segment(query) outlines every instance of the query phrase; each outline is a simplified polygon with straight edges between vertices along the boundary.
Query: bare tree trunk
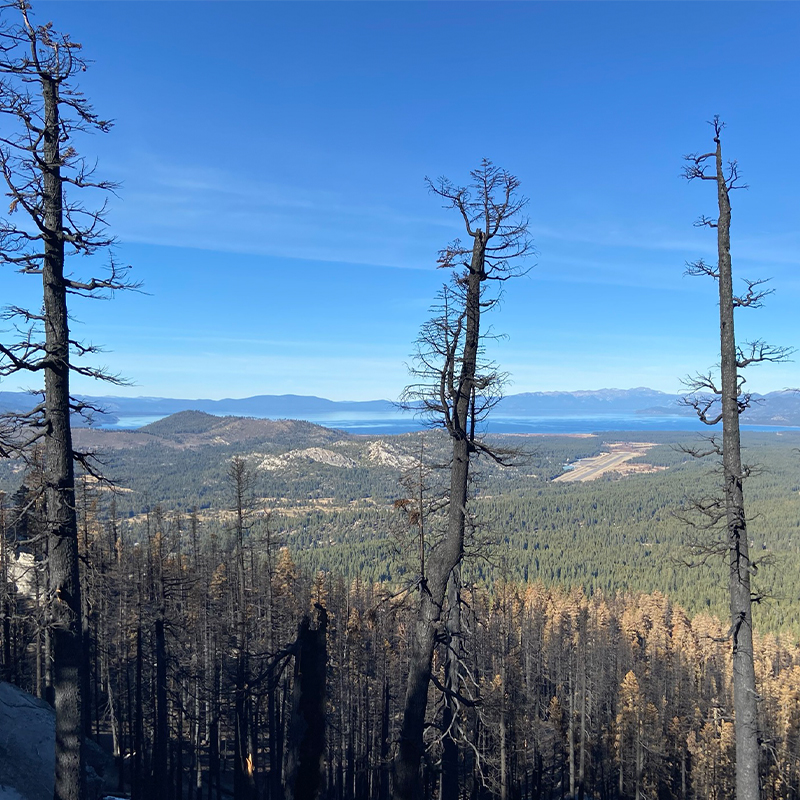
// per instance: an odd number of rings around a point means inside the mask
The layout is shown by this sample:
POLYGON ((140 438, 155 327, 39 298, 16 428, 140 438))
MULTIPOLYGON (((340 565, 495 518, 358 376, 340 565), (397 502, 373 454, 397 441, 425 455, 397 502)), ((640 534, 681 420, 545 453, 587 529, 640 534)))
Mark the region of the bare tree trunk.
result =
POLYGON ((635 800, 642 800, 642 780, 644 768, 644 751, 642 743, 642 727, 640 722, 637 726, 635 749, 635 800))
POLYGON ((580 689, 581 693, 580 704, 579 756, 578 777, 578 800, 584 800, 585 788, 586 737, 587 731, 587 696, 586 677, 587 667, 584 659, 580 666, 581 672, 580 689))
MULTIPOLYGON (((458 652, 461 642, 460 604, 459 600, 460 578, 460 571, 457 566, 451 574, 447 591, 447 604, 448 609, 446 623, 447 640, 444 666, 445 690, 455 693, 459 691, 459 673, 458 652)), ((456 720, 457 706, 454 696, 445 696, 442 723, 444 732, 443 743, 441 781, 441 800, 458 800, 459 792, 459 751, 454 729, 456 720)))
POLYGON ((731 213, 727 184, 723 168, 720 137, 717 132, 715 156, 719 207, 718 234, 720 335, 723 444, 723 468, 730 571, 730 610, 733 635, 733 674, 736 744, 736 800, 758 800, 760 793, 758 768, 760 748, 759 744, 752 625, 751 570, 744 504, 739 417, 739 384, 736 342, 734 332, 734 307, 730 247, 730 231, 731 213))
POLYGON ((202 777, 203 773, 201 755, 202 749, 201 706, 201 686, 205 683, 201 680, 199 670, 199 660, 196 653, 193 657, 195 677, 194 686, 194 716, 192 734, 192 740, 194 776, 194 800, 202 800, 202 777))
POLYGON ((326 636, 327 612, 319 605, 317 630, 311 630, 308 617, 303 618, 298 637, 294 687, 293 708, 290 722, 286 774, 286 800, 317 800, 322 782, 322 763, 325 741, 325 711, 327 656, 326 636))
POLYGON ((729 192, 741 187, 736 161, 723 165, 721 141, 722 124, 717 116, 713 121, 715 148, 713 152, 685 157, 689 164, 683 171, 686 178, 716 182, 719 215, 716 221, 701 217, 699 224, 717 229, 718 267, 713 268, 700 261, 689 265, 689 274, 712 276, 718 281, 720 333, 720 387, 709 377, 699 376, 694 388, 712 392, 721 400, 721 413, 711 421, 705 416, 712 403, 692 402, 701 419, 708 424, 722 423, 723 502, 729 570, 729 591, 733 661, 734 715, 736 748, 736 800, 760 800, 759 761, 760 750, 753 645, 751 577, 754 567, 750 559, 743 491, 745 472, 742 465, 739 415, 749 406, 750 396, 743 390, 740 370, 752 364, 786 361, 792 350, 757 341, 748 344, 749 354, 737 345, 734 329, 734 312, 736 308, 759 308, 768 292, 758 288, 764 281, 747 281, 747 292, 737 297, 733 290, 730 244, 731 209, 729 192), (713 162, 714 174, 709 172, 713 162))
POLYGON ((169 733, 167 699, 167 663, 165 631, 165 622, 163 611, 159 611, 155 624, 155 657, 156 661, 155 688, 156 722, 153 763, 153 789, 156 800, 165 800, 169 795, 168 755, 169 743, 169 733))
POLYGON ((42 73, 41 80, 45 114, 44 139, 43 199, 45 210, 45 254, 42 271, 47 363, 45 370, 45 400, 49 434, 45 438, 45 468, 47 521, 50 540, 49 557, 52 606, 56 724, 56 762, 54 800, 86 800, 86 787, 83 748, 83 704, 82 689, 87 666, 84 662, 81 625, 81 600, 72 440, 70 424, 69 379, 69 334, 66 286, 64 282, 64 250, 62 208, 62 182, 60 174, 58 88, 54 78, 42 73))
MULTIPOLYGON (((380 779, 378 796, 378 800, 389 800, 389 749, 390 745, 389 738, 390 708, 390 690, 388 674, 384 674, 383 704, 381 724, 380 745, 380 779)), ((389 669, 385 666, 385 671, 389 669)))
POLYGON ((480 336, 480 300, 484 253, 486 244, 484 236, 477 235, 474 244, 466 298, 466 331, 460 380, 461 391, 454 412, 456 429, 450 432, 453 444, 447 534, 428 558, 427 575, 423 576, 417 618, 413 626, 406 699, 395 771, 394 797, 398 800, 411 800, 421 795, 420 768, 423 752, 423 730, 435 635, 439 623, 446 590, 451 574, 461 561, 463 550, 470 458, 472 450, 467 427, 472 389, 474 383, 480 336))
POLYGON ((249 750, 250 738, 248 732, 251 699, 248 687, 248 667, 249 635, 247 612, 247 593, 244 548, 244 538, 248 499, 247 495, 253 482, 243 458, 235 457, 231 463, 228 475, 234 497, 235 529, 235 561, 236 579, 235 656, 234 717, 234 794, 238 800, 251 800, 255 795, 255 785, 253 755, 249 750))
MULTIPOLYGON (((509 757, 508 736, 508 714, 504 696, 501 701, 502 705, 499 728, 500 748, 499 758, 500 762, 500 800, 508 800, 509 794, 509 778, 508 761, 509 757)), ((506 688, 506 672, 505 665, 501 666, 502 676, 502 684, 504 695, 506 688)))
POLYGON ((84 665, 81 692, 83 700, 83 735, 85 739, 92 739, 91 666, 91 637, 89 613, 89 576, 87 566, 89 557, 88 510, 89 505, 86 476, 82 476, 75 498, 80 501, 80 518, 78 522, 78 530, 79 544, 78 551, 81 586, 82 610, 81 614, 83 658, 84 665))
POLYGON ((491 391, 499 392, 502 380, 493 364, 487 364, 481 357, 480 311, 494 304, 482 297, 483 282, 492 279, 505 280, 521 272, 512 264, 530 252, 526 220, 517 217, 527 201, 514 195, 519 184, 515 177, 484 160, 472 174, 472 187, 456 187, 444 179, 436 185, 428 181, 429 188, 460 213, 471 241, 468 247, 456 241, 440 253, 439 265, 454 270, 451 284, 442 291, 443 315, 426 324, 418 342, 418 369, 411 372, 423 378, 423 383, 407 389, 403 397, 421 403, 448 431, 452 444, 446 532, 432 549, 419 583, 419 603, 410 636, 409 670, 399 746, 395 762, 393 796, 395 800, 417 800, 423 793, 421 770, 424 748, 423 734, 433 651, 448 582, 463 558, 470 459, 475 452, 493 453, 475 435, 476 419, 492 407, 491 391), (476 410, 476 398, 480 393, 481 401, 476 410))
POLYGON ((176 718, 177 738, 175 744, 175 777, 174 794, 175 800, 183 800, 183 773, 184 769, 183 760, 184 738, 183 723, 183 698, 178 704, 176 718))
POLYGON ((450 515, 447 536, 440 548, 433 552, 428 560, 428 573, 421 589, 417 618, 412 628, 412 637, 405 705, 401 730, 398 756, 395 765, 394 797, 398 800, 414 800, 422 795, 421 775, 420 771, 423 754, 423 731, 435 636, 439 622, 447 584, 450 574, 460 561, 463 551, 464 523, 467 494, 469 459, 469 442, 465 439, 456 439, 453 444, 453 460, 451 475, 450 515))
POLYGON ((282 754, 278 744, 278 729, 276 695, 278 687, 274 674, 274 668, 271 664, 268 669, 267 684, 267 721, 269 744, 269 767, 268 794, 269 800, 279 797, 280 781, 280 767, 282 754))
POLYGON ((575 749, 575 685, 573 661, 575 654, 571 652, 570 659, 568 690, 568 752, 569 774, 569 795, 571 799, 575 797, 576 768, 575 749))
POLYGON ((141 609, 140 607, 136 635, 135 674, 134 691, 135 695, 134 726, 132 792, 132 800, 141 800, 144 796, 143 763, 144 735, 143 674, 143 650, 141 616, 141 609))
MULTIPOLYGON (((65 274, 65 248, 68 243, 72 253, 88 255, 109 247, 113 241, 106 233, 103 207, 93 212, 63 191, 66 183, 79 194, 83 187, 108 192, 110 184, 92 179, 92 173, 70 142, 75 131, 109 130, 109 123, 100 119, 69 79, 86 69, 78 52, 79 46, 50 25, 34 26, 29 17, 30 4, 25 0, 4 3, 4 11, 15 7, 22 19, 16 26, 5 19, 0 32, 0 102, 6 119, 12 118, 20 130, 3 134, 0 165, 14 211, 18 206, 30 219, 19 227, 3 223, 0 260, 16 264, 20 272, 41 276, 43 291, 41 307, 33 311, 13 307, 9 313, 21 320, 20 340, 10 346, 0 345, 0 374, 4 377, 22 371, 44 375, 44 401, 29 415, 17 418, 23 436, 4 437, 3 447, 25 457, 26 449, 43 438, 46 532, 49 542, 50 605, 53 643, 53 685, 56 716, 54 797, 58 800, 84 800, 87 793, 82 734, 86 675, 89 668, 82 647, 82 612, 75 498, 74 453, 70 425, 70 347, 82 354, 94 352, 93 346, 84 347, 70 340, 67 294, 71 292, 91 296, 98 290, 124 288, 112 258, 109 278, 79 281, 65 274), (40 341, 40 324, 45 336, 40 341)), ((84 367, 79 371, 85 376, 115 380, 101 369, 84 367)))

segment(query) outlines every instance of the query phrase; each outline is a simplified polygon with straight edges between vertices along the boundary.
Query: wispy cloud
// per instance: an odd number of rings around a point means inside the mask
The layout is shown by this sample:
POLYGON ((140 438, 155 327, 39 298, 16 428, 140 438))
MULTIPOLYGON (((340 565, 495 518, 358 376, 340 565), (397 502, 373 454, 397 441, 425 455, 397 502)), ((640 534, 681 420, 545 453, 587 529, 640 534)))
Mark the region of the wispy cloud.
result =
POLYGON ((437 249, 458 232, 444 218, 417 216, 381 203, 350 203, 344 193, 257 181, 211 167, 167 164, 153 157, 142 157, 135 167, 119 164, 117 170, 124 184, 123 200, 114 205, 114 228, 122 241, 297 259, 423 269, 433 268, 437 249))
MULTIPOLYGON (((624 230, 604 227, 599 223, 588 222, 583 224, 572 224, 568 226, 548 225, 532 225, 532 233, 541 242, 552 241, 595 246, 600 248, 641 250, 655 252, 660 251, 681 253, 685 258, 716 257, 716 237, 698 234, 693 236, 684 230, 674 231, 662 226, 627 223, 624 230)), ((766 264, 794 266, 800 265, 800 230, 777 234, 747 235, 738 237, 734 243, 736 259, 766 264)))
MULTIPOLYGON (((362 198, 352 203, 345 189, 335 190, 262 181, 211 166, 167 163, 153 155, 142 155, 133 162, 116 165, 115 171, 125 187, 113 210, 114 230, 124 242, 332 263, 343 263, 423 270, 433 270, 438 249, 461 233, 458 219, 446 212, 438 213, 433 203, 428 214, 417 214, 411 209, 387 204, 383 198, 362 198)), ((562 223, 532 221, 531 232, 540 254, 536 277, 549 281, 683 290, 673 276, 680 273, 684 259, 715 258, 714 238, 682 227, 673 231, 668 225, 630 220, 624 226, 588 219, 562 223), (668 269, 663 263, 664 254, 675 254, 675 261, 668 269)), ((736 241, 736 260, 746 266, 756 264, 772 275, 800 263, 800 233, 792 232, 779 236, 748 236, 736 241)))
POLYGON ((534 236, 541 241, 551 240, 609 248, 626 248, 656 251, 692 251, 697 248, 697 241, 683 234, 674 234, 666 229, 652 226, 638 226, 633 223, 628 224, 624 230, 606 227, 599 223, 588 222, 583 224, 573 223, 567 226, 549 225, 533 225, 531 229, 534 236))

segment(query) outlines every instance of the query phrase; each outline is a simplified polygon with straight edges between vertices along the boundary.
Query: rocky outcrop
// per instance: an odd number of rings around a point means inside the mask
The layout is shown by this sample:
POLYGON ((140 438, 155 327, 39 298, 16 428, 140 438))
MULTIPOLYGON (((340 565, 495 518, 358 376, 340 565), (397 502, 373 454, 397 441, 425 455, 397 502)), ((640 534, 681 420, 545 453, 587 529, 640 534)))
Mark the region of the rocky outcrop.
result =
MULTIPOLYGON (((0 682, 0 800, 52 800, 54 789, 55 737, 55 718, 53 708, 43 701, 6 682, 0 682)), ((87 747, 89 798, 102 798, 104 786, 114 786, 113 759, 91 741, 87 747)))
POLYGON ((350 469, 358 465, 353 459, 326 448, 315 447, 298 450, 293 450, 278 456, 265 456, 258 466, 264 470, 276 470, 285 468, 294 462, 311 461, 341 468, 350 469))
POLYGON ((389 445, 385 442, 380 440, 369 444, 367 451, 367 458, 371 461, 381 465, 402 470, 407 470, 417 465, 417 459, 401 451, 397 448, 389 445))

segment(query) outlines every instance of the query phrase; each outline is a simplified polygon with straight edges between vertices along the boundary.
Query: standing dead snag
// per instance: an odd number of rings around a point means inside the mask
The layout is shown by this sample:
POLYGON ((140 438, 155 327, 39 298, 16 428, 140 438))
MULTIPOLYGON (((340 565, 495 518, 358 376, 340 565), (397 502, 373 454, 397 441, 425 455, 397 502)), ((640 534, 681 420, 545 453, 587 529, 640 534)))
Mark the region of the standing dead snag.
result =
POLYGON ((252 800, 256 793, 254 769, 254 754, 250 749, 251 736, 247 726, 253 715, 250 667, 251 634, 250 605, 248 596, 250 589, 247 584, 246 546, 245 537, 251 527, 253 475, 243 458, 235 456, 229 465, 228 478, 234 501, 233 508, 234 513, 233 530, 234 535, 233 550, 235 566, 232 572, 236 577, 235 610, 235 665, 234 688, 235 699, 234 746, 234 795, 241 800, 252 800))
POLYGON ((497 401, 504 377, 484 355, 485 333, 481 332, 481 313, 497 305, 498 293, 490 296, 486 289, 488 282, 505 280, 524 273, 524 258, 532 253, 527 220, 523 215, 526 199, 518 195, 519 180, 485 159, 471 174, 471 185, 459 188, 447 180, 427 181, 430 190, 461 215, 470 243, 464 244, 457 240, 439 254, 439 266, 452 270, 452 278, 442 289, 434 318, 424 325, 419 337, 412 375, 419 380, 405 389, 403 401, 421 409, 448 432, 452 446, 446 530, 430 550, 419 583, 418 607, 411 631, 408 680, 398 753, 395 759, 393 797, 397 800, 409 800, 423 796, 420 769, 424 753, 423 735, 433 652, 449 580, 463 558, 471 456, 482 453, 502 463, 505 454, 487 445, 481 438, 479 424, 497 401))
POLYGON ((76 133, 108 130, 111 124, 99 118, 71 81, 86 67, 79 55, 80 46, 48 25, 34 26, 26 0, 0 4, 0 113, 5 117, 0 143, 0 168, 9 200, 9 219, 0 220, 0 262, 17 267, 22 274, 41 276, 43 291, 42 311, 11 306, 2 316, 13 328, 15 341, 0 344, 0 378, 19 373, 43 374, 44 398, 31 412, 6 419, 0 434, 0 455, 25 455, 36 442, 44 443, 45 465, 44 493, 46 502, 54 650, 54 680, 56 715, 55 800, 79 800, 86 796, 81 731, 83 656, 81 641, 81 608, 75 499, 74 460, 92 470, 86 455, 73 450, 70 423, 70 413, 91 413, 92 409, 71 399, 69 390, 70 372, 120 383, 104 370, 81 365, 72 359, 98 350, 71 338, 67 299, 71 293, 89 298, 132 286, 111 258, 107 276, 80 282, 65 273, 65 256, 75 254, 88 256, 108 249, 114 240, 105 231, 105 206, 90 210, 77 199, 83 190, 108 192, 114 186, 94 178, 92 169, 72 146, 76 133), (18 224, 9 220, 16 214, 24 218, 18 224))
POLYGON ((288 735, 286 769, 285 800, 317 800, 322 784, 322 765, 325 747, 325 719, 327 652, 327 633, 328 613, 322 605, 316 602, 317 620, 316 630, 310 627, 310 619, 307 614, 301 622, 295 647, 295 675, 293 705, 288 735))
POLYGON ((685 179, 716 182, 719 215, 716 220, 701 216, 696 225, 717 229, 718 262, 715 268, 701 260, 688 266, 687 274, 711 276, 719 284, 720 362, 719 381, 711 372, 690 378, 689 387, 696 394, 688 400, 704 423, 710 425, 723 424, 722 445, 712 438, 712 450, 722 457, 723 496, 720 502, 706 505, 707 516, 725 523, 728 561, 732 648, 736 749, 736 800, 756 800, 760 797, 759 776, 760 746, 753 647, 751 575, 755 569, 750 557, 743 491, 746 469, 742 466, 739 416, 750 404, 750 394, 744 391, 741 370, 756 363, 782 361, 789 356, 791 350, 755 341, 742 347, 737 345, 734 330, 734 312, 736 308, 758 308, 769 291, 763 288, 764 281, 746 281, 746 292, 738 297, 733 290, 730 245, 731 208, 729 195, 732 190, 743 187, 735 160, 724 165, 721 144, 722 124, 717 116, 713 121, 715 150, 711 152, 686 156, 685 179))

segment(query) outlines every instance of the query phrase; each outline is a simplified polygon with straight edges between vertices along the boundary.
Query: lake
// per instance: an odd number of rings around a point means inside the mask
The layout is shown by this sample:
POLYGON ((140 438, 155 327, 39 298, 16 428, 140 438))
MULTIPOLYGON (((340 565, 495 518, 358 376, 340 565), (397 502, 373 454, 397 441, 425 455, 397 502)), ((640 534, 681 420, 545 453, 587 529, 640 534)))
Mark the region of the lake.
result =
MULTIPOLYGON (((486 427, 489 433, 528 434, 562 434, 589 433, 607 431, 709 431, 708 427, 691 417, 675 415, 649 416, 634 414, 579 416, 505 416, 497 414, 491 417, 486 427)), ((408 413, 398 412, 363 412, 298 415, 298 419, 356 434, 390 435, 421 430, 428 426, 408 413)), ((114 425, 102 425, 103 430, 125 430, 136 429, 161 419, 166 415, 122 416, 114 425)), ((782 426, 742 425, 745 430, 761 431, 793 430, 782 426)), ((277 416, 260 416, 266 419, 286 418, 277 416)), ((223 411, 218 416, 226 416, 223 411)))

